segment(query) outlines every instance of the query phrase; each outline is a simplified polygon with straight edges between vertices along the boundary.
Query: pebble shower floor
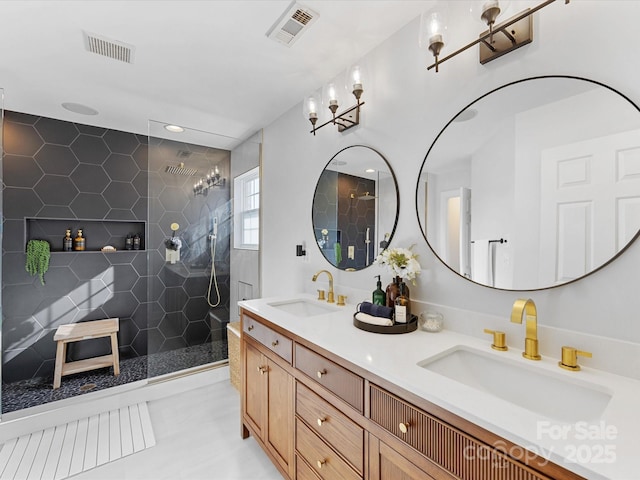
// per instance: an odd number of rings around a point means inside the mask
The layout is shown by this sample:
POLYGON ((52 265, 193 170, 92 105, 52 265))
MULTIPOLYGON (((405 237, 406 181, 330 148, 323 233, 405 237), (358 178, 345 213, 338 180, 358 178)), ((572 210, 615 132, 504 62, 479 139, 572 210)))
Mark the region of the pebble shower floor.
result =
POLYGON ((52 386, 53 378, 36 378, 2 385, 2 413, 7 413, 56 401, 111 387, 146 379, 148 376, 153 377, 221 360, 228 358, 228 348, 226 340, 218 340, 209 343, 161 353, 120 360, 120 375, 116 377, 112 375, 112 367, 63 377, 62 384, 59 389, 53 390, 52 386))

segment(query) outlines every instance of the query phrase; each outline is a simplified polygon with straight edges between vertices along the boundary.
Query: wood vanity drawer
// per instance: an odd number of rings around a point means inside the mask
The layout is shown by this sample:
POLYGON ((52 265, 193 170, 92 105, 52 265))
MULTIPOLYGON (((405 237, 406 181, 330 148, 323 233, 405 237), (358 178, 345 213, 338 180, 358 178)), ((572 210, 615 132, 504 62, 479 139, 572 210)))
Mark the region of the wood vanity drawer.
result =
POLYGON ((320 477, 317 476, 313 470, 303 459, 300 455, 296 455, 296 480, 319 480, 320 477))
POLYGON ((325 443, 310 429, 300 419, 296 419, 296 449, 298 453, 311 467, 315 473, 323 479, 357 480, 362 478, 330 447, 325 443))
POLYGON ((352 421, 345 415, 298 381, 296 391, 296 414, 307 423, 310 428, 344 457, 361 475, 363 471, 364 429, 352 421))
POLYGON ((256 340, 291 364, 292 360, 292 340, 285 336, 280 334, 256 320, 247 315, 243 315, 242 324, 243 332, 256 340))
POLYGON ((336 395, 348 403, 362 413, 363 409, 364 392, 363 387, 363 379, 357 375, 299 344, 295 344, 295 367, 336 395))
MULTIPOLYGON (((430 415, 377 386, 370 384, 370 419, 409 445, 446 470, 462 480, 490 480, 498 478, 526 480, 550 480, 550 478, 528 467, 517 460, 504 454, 505 444, 498 445, 494 448, 462 432, 437 418, 430 415)), ((526 451, 517 446, 518 454, 525 456, 526 451)))

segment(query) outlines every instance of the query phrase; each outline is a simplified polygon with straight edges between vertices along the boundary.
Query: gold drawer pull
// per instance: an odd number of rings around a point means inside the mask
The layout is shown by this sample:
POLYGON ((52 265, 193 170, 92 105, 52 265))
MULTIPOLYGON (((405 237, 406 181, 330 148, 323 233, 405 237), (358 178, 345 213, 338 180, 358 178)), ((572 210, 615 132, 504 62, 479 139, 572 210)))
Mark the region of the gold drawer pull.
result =
POLYGON ((324 369, 320 371, 317 371, 317 376, 320 380, 327 372, 326 369, 324 369))
POLYGON ((327 421, 327 417, 317 418, 317 424, 320 428, 323 424, 323 423, 327 421))
POLYGON ((319 470, 320 469, 326 464, 326 460, 318 460, 316 463, 316 464, 319 470))
POLYGON ((399 426, 399 430, 404 434, 406 434, 410 425, 408 422, 406 423, 400 423, 399 426))
POLYGON ((247 331, 252 331, 254 329, 254 325, 249 325, 247 329, 247 331))
POLYGON ((266 373, 267 369, 265 366, 258 366, 257 369, 260 373, 262 375, 264 375, 266 373))
POLYGON ((271 343, 272 347, 276 347, 279 343, 279 342, 280 341, 276 340, 271 343))

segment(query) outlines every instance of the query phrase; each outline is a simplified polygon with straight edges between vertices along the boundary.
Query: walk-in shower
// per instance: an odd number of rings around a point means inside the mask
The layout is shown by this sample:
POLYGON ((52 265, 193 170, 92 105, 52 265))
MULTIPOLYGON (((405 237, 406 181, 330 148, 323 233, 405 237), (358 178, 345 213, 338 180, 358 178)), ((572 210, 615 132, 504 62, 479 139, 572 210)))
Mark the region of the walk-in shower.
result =
MULTIPOLYGON (((187 129, 180 135, 168 133, 160 122, 150 122, 147 136, 9 111, 3 127, 5 154, 2 171, 4 215, 2 237, 2 413, 11 412, 175 372, 194 371, 227 359, 226 325, 230 318, 231 278, 231 244, 233 220, 231 166, 236 150, 258 152, 235 139, 187 129), (52 338, 60 325, 109 318, 119 318, 120 375, 114 377, 111 367, 65 376, 60 389, 52 389, 56 345, 52 338), (25 273, 25 235, 49 238, 52 258, 43 283, 25 273), (64 228, 83 228, 87 236, 87 250, 82 252, 63 252, 64 228), (116 250, 100 251, 104 245, 114 246, 116 250), (129 243, 126 238, 137 237, 137 243, 129 243), (55 132, 50 133, 50 124, 56 124, 55 132)), ((80 360, 107 354, 111 347, 100 339, 77 342, 68 349, 68 360, 80 360)))
POLYGON ((231 229, 220 221, 230 208, 230 172, 231 150, 218 136, 185 128, 183 132, 168 135, 160 122, 149 122, 149 156, 148 321, 147 333, 148 345, 148 375, 152 377, 226 360, 227 356, 226 325, 229 320, 229 286, 231 229), (165 241, 170 235, 173 222, 181 226, 175 235, 180 243, 179 256, 168 262, 165 241), (173 164, 180 167, 168 170, 173 164))

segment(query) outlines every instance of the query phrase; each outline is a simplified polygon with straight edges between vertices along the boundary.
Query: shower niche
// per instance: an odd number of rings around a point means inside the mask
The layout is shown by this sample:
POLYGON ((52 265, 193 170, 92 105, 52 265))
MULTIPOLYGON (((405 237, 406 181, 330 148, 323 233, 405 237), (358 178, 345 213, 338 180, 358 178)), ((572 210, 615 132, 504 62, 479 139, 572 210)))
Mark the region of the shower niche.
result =
POLYGON ((44 240, 48 242, 52 253, 75 253, 98 252, 105 246, 112 246, 117 250, 113 253, 133 250, 133 244, 131 249, 127 250, 126 241, 128 235, 140 237, 140 244, 136 251, 145 250, 146 222, 140 221, 106 220, 93 220, 31 217, 33 218, 25 218, 25 247, 29 240, 44 240), (63 239, 68 228, 74 238, 78 230, 82 230, 86 243, 84 252, 63 252, 63 239))

